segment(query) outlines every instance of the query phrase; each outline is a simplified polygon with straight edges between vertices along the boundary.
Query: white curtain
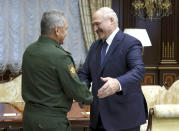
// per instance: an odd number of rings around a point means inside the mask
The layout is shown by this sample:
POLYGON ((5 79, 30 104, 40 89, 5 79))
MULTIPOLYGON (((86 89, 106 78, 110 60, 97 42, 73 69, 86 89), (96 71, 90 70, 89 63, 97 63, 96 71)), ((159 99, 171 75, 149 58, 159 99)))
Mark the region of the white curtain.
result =
POLYGON ((95 13, 95 11, 102 7, 111 7, 112 0, 79 0, 79 4, 81 20, 83 31, 83 32, 85 43, 87 50, 89 50, 91 45, 93 42, 93 41, 98 39, 98 37, 96 33, 94 32, 91 22, 93 13, 95 13))
POLYGON ((23 54, 27 46, 33 42, 37 40, 40 34, 40 22, 43 12, 52 9, 57 9, 63 11, 67 20, 68 26, 68 33, 63 46, 67 51, 71 52, 77 66, 84 61, 86 56, 86 52, 85 45, 83 40, 80 22, 79 10, 78 5, 78 0, 0 0, 0 74, 2 74, 8 67, 12 73, 17 73, 21 70, 22 58, 23 54))

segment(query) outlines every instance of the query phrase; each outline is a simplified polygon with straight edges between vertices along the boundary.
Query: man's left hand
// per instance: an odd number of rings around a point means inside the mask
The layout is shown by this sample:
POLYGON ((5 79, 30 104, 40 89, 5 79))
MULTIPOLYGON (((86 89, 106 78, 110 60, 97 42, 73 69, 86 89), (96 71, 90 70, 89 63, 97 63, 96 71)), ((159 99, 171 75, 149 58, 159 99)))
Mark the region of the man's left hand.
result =
POLYGON ((108 77, 102 78, 101 76, 101 80, 106 83, 98 90, 98 96, 99 98, 103 98, 114 94, 115 93, 120 90, 120 86, 118 80, 114 78, 108 77))

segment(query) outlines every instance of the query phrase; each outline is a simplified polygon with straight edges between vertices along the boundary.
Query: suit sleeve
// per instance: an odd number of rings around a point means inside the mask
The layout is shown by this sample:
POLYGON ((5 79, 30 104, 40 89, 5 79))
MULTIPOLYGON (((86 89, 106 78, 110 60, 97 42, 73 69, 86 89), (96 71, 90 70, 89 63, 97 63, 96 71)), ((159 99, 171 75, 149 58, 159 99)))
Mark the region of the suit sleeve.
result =
POLYGON ((132 86, 137 84, 136 83, 140 84, 140 83, 143 78, 145 74, 145 69, 142 56, 142 47, 141 43, 137 40, 135 40, 135 43, 128 47, 126 54, 126 59, 128 68, 129 68, 128 72, 127 72, 123 75, 117 78, 120 83, 122 87, 122 90, 124 95, 128 93, 128 89, 134 87, 132 86))
POLYGON ((70 98, 71 98, 77 101, 78 102, 82 102, 86 104, 90 104, 91 103, 93 98, 91 93, 86 86, 86 84, 81 82, 80 81, 78 75, 76 73, 76 69, 75 69, 73 61, 71 57, 69 56, 64 56, 63 61, 64 62, 58 62, 59 65, 57 65, 57 72, 59 79, 60 82, 66 95, 70 98))
POLYGON ((89 67, 89 62, 90 56, 92 52, 95 42, 91 45, 91 46, 88 54, 84 64, 83 63, 83 67, 78 71, 78 75, 81 81, 85 82, 89 89, 91 85, 91 83, 92 81, 90 72, 89 67))

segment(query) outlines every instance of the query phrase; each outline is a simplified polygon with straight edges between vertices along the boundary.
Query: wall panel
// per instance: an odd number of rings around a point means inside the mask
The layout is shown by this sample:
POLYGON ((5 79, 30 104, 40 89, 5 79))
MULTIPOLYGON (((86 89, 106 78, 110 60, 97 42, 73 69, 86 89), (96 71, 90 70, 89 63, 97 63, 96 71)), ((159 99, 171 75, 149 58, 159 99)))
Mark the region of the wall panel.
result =
POLYGON ((146 28, 152 43, 152 47, 145 47, 144 50, 144 56, 143 54, 144 63, 146 67, 147 71, 146 70, 146 75, 142 83, 143 84, 158 84, 163 85, 163 83, 167 81, 170 82, 170 85, 177 79, 179 78, 179 1, 177 0, 171 0, 172 4, 172 15, 168 16, 169 17, 157 18, 153 18, 153 20, 152 21, 147 18, 145 19, 134 15, 135 13, 133 8, 132 7, 132 2, 135 0, 112 0, 112 7, 118 14, 120 19, 119 26, 122 31, 125 28, 146 28))

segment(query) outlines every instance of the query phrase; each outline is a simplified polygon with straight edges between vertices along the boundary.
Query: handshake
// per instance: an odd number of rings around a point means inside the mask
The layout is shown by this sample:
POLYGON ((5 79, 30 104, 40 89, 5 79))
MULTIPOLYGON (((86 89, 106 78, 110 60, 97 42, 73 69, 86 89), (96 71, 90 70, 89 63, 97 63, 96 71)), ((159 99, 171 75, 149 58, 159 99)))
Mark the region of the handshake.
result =
POLYGON ((78 102, 78 104, 82 111, 83 110, 82 112, 81 112, 83 116, 89 118, 90 116, 90 105, 87 105, 81 102, 78 102))
POLYGON ((85 109, 85 111, 90 111, 90 105, 85 104, 82 102, 78 102, 78 104, 80 108, 85 109))

